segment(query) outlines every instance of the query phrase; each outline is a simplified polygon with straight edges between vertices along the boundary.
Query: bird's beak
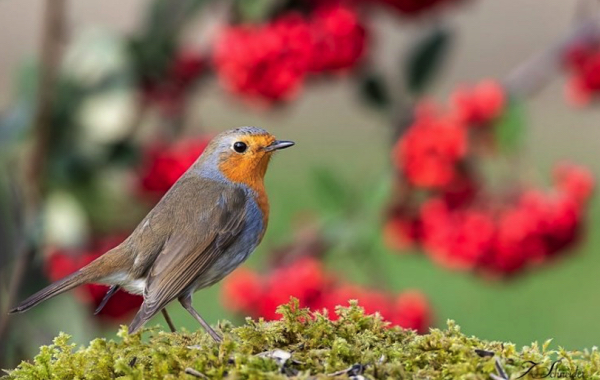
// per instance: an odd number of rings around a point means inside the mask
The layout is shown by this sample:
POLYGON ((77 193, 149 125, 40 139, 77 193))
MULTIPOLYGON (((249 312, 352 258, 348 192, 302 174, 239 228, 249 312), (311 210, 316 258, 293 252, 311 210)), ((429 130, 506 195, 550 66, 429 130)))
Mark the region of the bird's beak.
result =
POLYGON ((269 152, 273 151, 287 148, 292 146, 296 144, 295 143, 291 141, 290 141, 277 140, 272 143, 264 148, 264 151, 269 152))

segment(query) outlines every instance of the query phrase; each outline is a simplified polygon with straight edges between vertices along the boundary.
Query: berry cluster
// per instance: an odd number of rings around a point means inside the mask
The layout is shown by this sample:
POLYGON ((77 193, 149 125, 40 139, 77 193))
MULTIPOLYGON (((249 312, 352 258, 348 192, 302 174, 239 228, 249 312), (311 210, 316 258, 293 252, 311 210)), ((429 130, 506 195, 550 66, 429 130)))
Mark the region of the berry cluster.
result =
POLYGON ((509 275, 530 265, 538 264, 555 255, 575 241, 579 233, 582 210, 574 194, 555 189, 547 193, 533 190, 525 191, 515 196, 514 200, 496 206, 470 205, 453 209, 443 199, 435 198, 429 200, 423 205, 420 213, 421 225, 421 244, 428 255, 434 261, 449 268, 468 270, 479 269, 487 273, 509 275))
MULTIPOLYGON (((50 281, 57 281, 90 263, 110 249, 122 242, 125 236, 115 236, 98 240, 92 243, 89 248, 81 252, 70 252, 59 250, 50 252, 45 263, 45 271, 50 281)), ((121 320, 127 317, 132 313, 138 310, 142 302, 142 297, 130 294, 120 290, 119 289, 111 298, 97 316, 107 320, 121 320)), ((80 300, 90 307, 90 310, 95 310, 100 304, 109 288, 107 286, 95 284, 87 284, 76 289, 77 295, 80 300)))
POLYGON ((527 188, 518 188, 502 194, 485 189, 475 170, 480 154, 494 148, 494 122, 503 112, 506 101, 501 86, 491 81, 485 81, 472 88, 461 88, 454 92, 447 112, 442 112, 428 102, 418 105, 413 122, 394 148, 393 159, 405 184, 402 202, 392 209, 385 230, 386 240, 395 248, 402 249, 418 244, 433 261, 448 268, 462 270, 472 270, 496 276, 512 275, 529 266, 543 262, 570 247, 577 239, 580 233, 585 204, 593 189, 594 181, 590 172, 583 168, 568 164, 559 165, 555 170, 554 189, 545 192, 527 188), (419 199, 420 206, 414 207, 414 198, 419 199))
POLYGON ((394 298, 384 293, 340 282, 330 274, 325 272, 321 262, 313 258, 304 257, 297 260, 290 265, 276 269, 265 279, 257 273, 242 267, 225 279, 222 294, 224 304, 229 309, 237 313, 273 320, 280 319, 275 309, 280 305, 288 302, 290 297, 298 298, 301 306, 317 310, 327 310, 329 318, 336 319, 335 306, 345 304, 351 299, 357 299, 367 313, 379 313, 392 324, 426 333, 431 321, 431 311, 427 299, 418 291, 407 291, 394 298))
POLYGON ((214 44, 213 58, 217 74, 223 84, 232 91, 249 98, 270 102, 290 99, 298 92, 309 73, 318 73, 338 71, 352 68, 362 56, 365 49, 365 29, 361 24, 355 11, 342 4, 327 3, 318 7, 307 16, 292 12, 263 25, 240 25, 230 26, 224 30, 214 44))
POLYGON ((575 105, 587 105, 600 91, 600 44, 580 43, 569 48, 565 57, 565 65, 572 75, 568 83, 567 92, 568 97, 575 105))
POLYGON ((469 135, 477 134, 477 130, 488 129, 502 113, 506 102, 504 92, 500 85, 493 81, 487 80, 472 88, 461 87, 452 94, 449 109, 445 112, 441 112, 435 104, 425 101, 417 106, 413 122, 394 148, 393 155, 394 163, 412 185, 424 188, 445 188, 463 181, 461 174, 463 164, 469 152, 469 135))
POLYGON ((186 139, 170 144, 158 142, 149 146, 144 153, 142 162, 142 166, 139 172, 139 187, 142 193, 150 195, 153 198, 159 198, 166 193, 185 171, 194 163, 204 150, 210 140, 209 136, 204 138, 186 139))

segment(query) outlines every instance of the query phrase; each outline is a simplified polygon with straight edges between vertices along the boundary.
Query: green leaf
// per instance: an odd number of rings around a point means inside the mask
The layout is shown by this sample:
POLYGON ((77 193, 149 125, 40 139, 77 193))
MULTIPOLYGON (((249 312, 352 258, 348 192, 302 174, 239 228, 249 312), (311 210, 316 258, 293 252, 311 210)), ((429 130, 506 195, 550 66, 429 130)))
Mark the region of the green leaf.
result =
POLYGON ((272 15, 272 11, 280 0, 237 0, 236 5, 242 22, 260 22, 265 21, 268 17, 272 15))
POLYGON ((134 165, 139 159, 141 154, 140 147, 129 140, 124 140, 113 144, 110 148, 109 156, 108 158, 109 162, 115 163, 126 167, 134 165))
POLYGON ((428 34, 418 41, 409 53, 405 65, 405 71, 407 87, 410 92, 414 94, 418 94, 422 93, 432 80, 446 57, 451 40, 451 34, 447 29, 435 28, 428 34))
POLYGON ((520 101, 514 98, 510 98, 503 114, 496 123, 494 127, 495 139, 501 152, 508 153, 513 152, 519 148, 523 141, 525 125, 524 104, 520 101))
POLYGON ((368 104, 380 109, 387 108, 391 103, 389 91, 382 76, 374 73, 370 73, 360 78, 360 94, 368 104))
POLYGON ((164 36, 175 37, 182 29, 185 25, 185 22, 195 15, 195 12, 199 11, 203 5, 207 4, 211 0, 181 0, 177 1, 165 0, 155 0, 149 10, 146 21, 146 33, 155 37, 160 35, 164 36))

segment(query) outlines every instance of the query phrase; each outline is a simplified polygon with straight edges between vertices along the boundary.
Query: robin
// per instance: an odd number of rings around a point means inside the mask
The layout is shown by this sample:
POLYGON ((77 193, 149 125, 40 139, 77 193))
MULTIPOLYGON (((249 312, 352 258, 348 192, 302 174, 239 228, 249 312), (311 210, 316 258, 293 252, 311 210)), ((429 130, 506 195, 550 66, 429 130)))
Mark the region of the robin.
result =
POLYGON ((158 312, 162 312, 171 330, 175 329, 165 307, 176 298, 216 341, 222 341, 220 337, 192 306, 192 296, 195 291, 215 284, 244 262, 262 240, 268 223, 269 205, 263 181, 271 156, 275 151, 293 146, 294 142, 277 140, 265 130, 255 127, 242 127, 221 133, 213 139, 199 158, 180 178, 141 222, 126 240, 83 268, 37 292, 9 312, 16 313, 27 311, 41 302, 85 283, 99 283, 112 285, 96 311, 100 311, 113 294, 121 288, 130 293, 142 295, 144 300, 138 312, 129 326, 129 334, 135 333, 158 312))

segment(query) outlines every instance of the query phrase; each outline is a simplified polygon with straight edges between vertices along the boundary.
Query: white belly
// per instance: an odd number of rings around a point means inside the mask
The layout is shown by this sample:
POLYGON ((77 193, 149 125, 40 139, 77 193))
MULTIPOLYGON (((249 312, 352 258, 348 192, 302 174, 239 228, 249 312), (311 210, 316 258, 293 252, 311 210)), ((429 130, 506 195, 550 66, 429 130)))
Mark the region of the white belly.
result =
POLYGON ((108 276, 101 280, 100 283, 111 285, 118 285, 129 293, 138 295, 142 295, 144 291, 146 284, 146 279, 131 279, 126 272, 121 272, 119 273, 115 273, 108 276))

